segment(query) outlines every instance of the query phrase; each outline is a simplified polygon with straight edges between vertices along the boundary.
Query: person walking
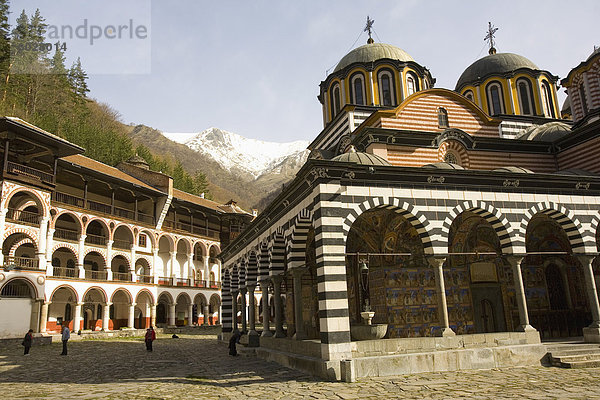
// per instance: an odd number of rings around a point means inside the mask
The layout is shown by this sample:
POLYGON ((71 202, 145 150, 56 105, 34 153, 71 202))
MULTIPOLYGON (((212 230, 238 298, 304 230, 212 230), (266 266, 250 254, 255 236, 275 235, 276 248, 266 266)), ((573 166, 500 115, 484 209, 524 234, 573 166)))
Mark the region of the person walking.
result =
POLYGON ((62 339, 63 349, 61 355, 67 355, 67 343, 70 338, 70 331, 68 327, 68 325, 64 325, 62 332, 62 339))
POLYGON ((234 332, 229 341, 229 355, 233 356, 237 356, 238 355, 236 347, 236 344, 240 342, 241 334, 239 331, 235 331, 237 332, 234 332))
POLYGON ((24 356, 26 356, 30 355, 29 352, 32 345, 32 341, 33 337, 32 336, 33 330, 31 329, 29 329, 24 338, 22 344, 24 347, 24 356))
POLYGON ((152 352, 153 350, 152 346, 152 342, 156 339, 156 334, 152 326, 150 326, 147 330, 145 336, 145 342, 147 351, 152 352))

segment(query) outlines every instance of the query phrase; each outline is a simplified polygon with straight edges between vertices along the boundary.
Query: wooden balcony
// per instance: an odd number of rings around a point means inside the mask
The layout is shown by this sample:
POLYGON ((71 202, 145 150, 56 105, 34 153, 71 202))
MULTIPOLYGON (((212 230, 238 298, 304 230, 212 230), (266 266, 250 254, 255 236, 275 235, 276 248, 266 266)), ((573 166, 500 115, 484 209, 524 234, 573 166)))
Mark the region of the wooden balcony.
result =
POLYGON ((36 271, 41 270, 45 270, 45 268, 40 268, 39 264, 39 260, 37 258, 19 257, 14 257, 8 256, 4 258, 4 264, 3 269, 7 271, 8 270, 34 270, 36 271))
POLYGON ((74 268, 58 267, 54 267, 53 270, 53 276, 55 277, 74 278, 78 278, 78 270, 74 268))
POLYGON ((147 275, 137 275, 137 282, 140 283, 146 283, 150 284, 153 283, 153 276, 147 275))
POLYGON ((107 273, 106 271, 102 271, 86 270, 85 273, 85 279, 91 280, 95 280, 106 281, 107 279, 107 273))
POLYGON ((113 272, 112 276, 114 281, 132 281, 132 277, 131 273, 125 273, 117 272, 113 272))
POLYGON ((133 245, 133 243, 129 241, 125 240, 114 239, 112 247, 114 248, 126 250, 130 250, 133 245))
POLYGON ((169 220, 165 220, 162 225, 163 229, 173 231, 183 232, 206 237, 214 239, 220 239, 220 232, 216 230, 198 226, 183 222, 177 222, 169 220))
POLYGON ((80 235, 78 231, 71 230, 59 228, 56 228, 54 234, 54 239, 57 239, 71 241, 77 242, 79 239, 80 235))
POLYGON ((87 233, 89 234, 86 234, 85 243, 88 244, 96 245, 101 246, 106 246, 107 238, 106 236, 103 236, 91 234, 87 233))
POLYGON ((209 281, 209 287, 213 289, 221 289, 221 282, 217 281, 209 281))
POLYGON ((51 173, 45 172, 28 166, 13 162, 8 161, 3 176, 6 178, 22 180, 28 183, 37 184, 42 184, 46 186, 54 186, 54 175, 51 173))
POLYGON ((41 215, 37 213, 19 210, 13 208, 9 208, 6 215, 6 219, 12 222, 16 222, 28 225, 39 226, 41 219, 41 215))
POLYGON ((155 218, 151 215, 143 213, 138 211, 136 219, 135 211, 118 207, 114 207, 108 204, 92 200, 85 201, 83 198, 69 194, 58 192, 52 192, 52 200, 55 202, 88 210, 98 213, 105 214, 119 218, 140 222, 147 225, 154 226, 155 224, 155 218))

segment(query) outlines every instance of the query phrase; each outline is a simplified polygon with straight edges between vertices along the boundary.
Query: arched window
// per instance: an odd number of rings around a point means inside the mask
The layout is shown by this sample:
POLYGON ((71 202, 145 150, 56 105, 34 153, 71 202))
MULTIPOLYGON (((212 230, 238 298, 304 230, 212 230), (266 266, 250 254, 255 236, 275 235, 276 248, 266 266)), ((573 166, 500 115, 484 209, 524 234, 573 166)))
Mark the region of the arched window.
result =
POLYGON ((407 95, 409 96, 413 94, 417 91, 419 90, 418 85, 418 81, 416 77, 412 73, 408 73, 410 74, 407 74, 407 95))
POLYGON ((445 154, 444 158, 444 162, 451 164, 460 165, 459 157, 453 152, 449 151, 445 154))
POLYGON ((549 85, 547 81, 542 81, 542 90, 544 110, 545 115, 552 118, 556 117, 554 109, 552 92, 549 85))
POLYGON ((384 106, 391 106, 395 105, 395 99, 393 86, 393 75, 388 71, 383 71, 378 74, 379 88, 380 104, 384 106))
POLYGON ((488 84, 487 88, 489 111, 490 115, 496 115, 504 113, 504 106, 502 98, 503 98, 502 94, 502 90, 501 86, 496 82, 488 84))
POLYGON ((517 86, 519 99, 519 103, 521 111, 521 114, 526 115, 534 115, 534 109, 532 101, 531 86, 530 81, 526 79, 522 78, 522 79, 517 80, 517 86))
POLYGON ((439 109, 438 107, 438 126, 441 128, 448 128, 449 126, 448 118, 448 114, 446 110, 444 108, 440 107, 439 109))
POLYGON ((331 92, 331 103, 333 107, 332 110, 332 117, 335 117, 339 112, 341 108, 340 92, 340 88, 339 84, 336 83, 333 87, 333 88, 331 92))
POLYGON ((69 303, 68 302, 65 306, 65 315, 64 320, 66 321, 70 321, 71 319, 71 304, 69 303))
POLYGON ((588 109, 586 95, 584 87, 582 83, 579 87, 580 100, 583 108, 584 114, 586 114, 588 113, 588 109))
POLYGON ((470 90, 463 92, 463 96, 467 98, 468 99, 473 102, 474 100, 474 96, 472 91, 470 90))
POLYGON ((55 268, 59 268, 61 267, 61 263, 59 258, 56 257, 52 259, 52 266, 55 268))
POLYGON ((358 73, 351 78, 352 98, 353 103, 359 105, 366 105, 365 99, 364 78, 362 74, 358 73))

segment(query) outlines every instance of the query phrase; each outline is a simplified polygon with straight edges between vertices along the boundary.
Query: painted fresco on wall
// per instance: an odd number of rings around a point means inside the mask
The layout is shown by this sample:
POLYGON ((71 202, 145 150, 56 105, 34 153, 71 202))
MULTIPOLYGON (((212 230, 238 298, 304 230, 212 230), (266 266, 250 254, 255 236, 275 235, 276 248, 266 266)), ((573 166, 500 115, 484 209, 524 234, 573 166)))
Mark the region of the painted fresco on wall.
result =
POLYGON ((528 225, 526 237, 526 248, 528 253, 535 253, 527 255, 522 264, 523 278, 531 325, 540 331, 542 338, 576 336, 581 336, 582 328, 591 322, 591 317, 585 294, 585 283, 581 264, 577 259, 569 254, 572 250, 566 233, 560 225, 549 217, 543 214, 538 214, 532 218, 528 225), (568 254, 534 254, 543 252, 564 253, 568 254))
POLYGON ((361 279, 358 268, 359 256, 352 255, 347 257, 348 296, 351 322, 356 323, 362 322, 359 314, 364 303, 363 295, 369 296, 371 309, 376 313, 372 323, 388 323, 388 338, 431 336, 439 329, 436 286, 433 272, 426 263, 421 240, 415 228, 403 217, 392 210, 372 210, 362 214, 355 222, 350 231, 347 242, 347 253, 362 253, 360 260, 368 260, 369 269, 368 282, 368 289, 365 294, 361 286, 361 279), (371 255, 378 252, 381 255, 371 255), (380 253, 395 253, 387 255, 380 253))

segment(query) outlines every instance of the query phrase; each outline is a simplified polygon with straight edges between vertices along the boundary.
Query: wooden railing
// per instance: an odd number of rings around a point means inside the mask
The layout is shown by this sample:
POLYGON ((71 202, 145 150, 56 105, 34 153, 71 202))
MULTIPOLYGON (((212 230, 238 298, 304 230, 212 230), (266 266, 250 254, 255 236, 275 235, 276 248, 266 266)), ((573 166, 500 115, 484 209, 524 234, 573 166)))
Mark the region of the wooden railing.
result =
POLYGON ((87 203, 87 209, 94 211, 101 212, 107 214, 111 214, 112 212, 112 208, 110 205, 90 200, 88 200, 87 203))
POLYGON ((118 281, 132 281, 132 277, 130 273, 113 272, 112 277, 113 275, 113 280, 118 281))
POLYGON ((31 167, 16 163, 12 162, 8 162, 6 172, 12 174, 24 176, 38 180, 45 183, 52 184, 54 183, 53 174, 41 171, 37 169, 31 167))
POLYGON ((16 221, 22 223, 30 224, 35 225, 39 225, 41 219, 41 215, 37 213, 10 208, 8 210, 6 217, 7 220, 16 221))
POLYGON ((118 207, 112 207, 108 204, 91 200, 87 200, 87 205, 83 198, 60 192, 52 192, 52 199, 53 201, 81 208, 85 208, 89 210, 117 216, 122 218, 136 221, 151 225, 155 225, 155 219, 152 215, 143 213, 138 211, 136 219, 134 211, 118 207))
POLYGON ((177 222, 169 220, 165 220, 163 223, 163 227, 169 229, 183 231, 212 238, 220 238, 220 232, 216 230, 209 229, 205 227, 201 227, 184 222, 177 222))
POLYGON ((137 275, 137 282, 140 283, 153 283, 153 276, 147 275, 137 275))
POLYGON ((68 230, 69 229, 56 228, 54 232, 54 239, 57 239, 73 241, 78 241, 80 236, 78 231, 68 230))
POLYGON ((85 243, 88 244, 98 245, 102 246, 106 246, 107 237, 98 235, 90 234, 86 234, 85 243))
POLYGON ((173 278, 171 277, 159 277, 159 285, 169 286, 173 286, 173 278))
POLYGON ((113 248, 123 249, 128 250, 130 250, 133 244, 129 241, 126 240, 114 239, 113 244, 113 248))
POLYGON ((194 286, 197 287, 204 288, 208 287, 206 285, 207 282, 204 280, 194 280, 194 286))
POLYGON ((85 278, 91 280, 107 280, 107 273, 106 271, 102 271, 86 270, 85 273, 85 278))
POLYGON ((190 279, 186 278, 175 278, 176 286, 190 286, 190 279))
POLYGON ((58 267, 54 267, 53 270, 53 276, 58 277, 77 278, 78 276, 78 271, 74 268, 58 267))
POLYGON ((4 258, 4 269, 7 270, 11 269, 30 270, 40 270, 39 265, 39 260, 36 258, 20 257, 8 256, 4 258))
POLYGON ((52 195, 52 200, 58 202, 82 208, 84 207, 84 201, 83 199, 76 196, 64 193, 58 192, 53 192, 52 195))
POLYGON ((221 287, 221 282, 217 281, 210 281, 209 283, 209 287, 215 289, 220 289, 221 287))

